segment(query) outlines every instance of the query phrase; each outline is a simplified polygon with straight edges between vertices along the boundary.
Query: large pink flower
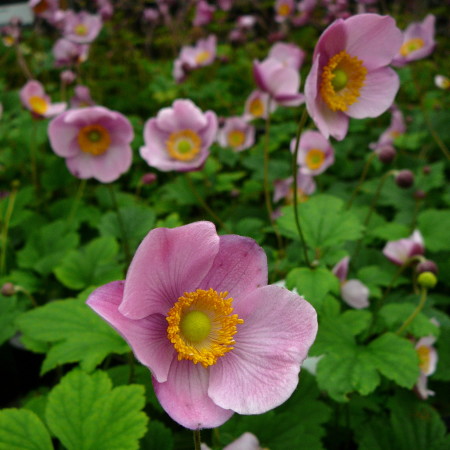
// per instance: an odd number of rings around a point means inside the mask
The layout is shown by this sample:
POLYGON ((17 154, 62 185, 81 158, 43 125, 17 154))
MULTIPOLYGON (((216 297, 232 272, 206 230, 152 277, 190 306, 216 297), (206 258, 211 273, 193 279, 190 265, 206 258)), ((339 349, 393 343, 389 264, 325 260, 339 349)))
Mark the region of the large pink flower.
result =
POLYGON ((23 106, 29 110, 35 118, 49 118, 61 113, 65 110, 67 105, 63 102, 59 103, 51 103, 51 99, 45 92, 44 88, 41 83, 36 80, 29 80, 20 91, 20 98, 23 106))
POLYGON ((130 145, 134 135, 130 122, 121 114, 100 106, 82 108, 70 110, 60 115, 50 122, 48 132, 51 145, 55 153, 60 156, 66 158, 66 163, 69 170, 74 176, 83 179, 92 177, 104 183, 111 182, 117 179, 120 175, 128 170, 132 161, 132 151, 130 145))
POLYGON ((327 138, 331 135, 340 141, 344 138, 348 129, 349 118, 358 118, 377 117, 391 106, 399 87, 398 75, 388 66, 399 49, 402 41, 401 31, 396 27, 395 22, 391 17, 374 14, 359 14, 345 20, 338 19, 324 31, 316 46, 313 57, 313 64, 305 83, 305 93, 308 112, 323 135, 327 138))
POLYGON ((158 113, 156 118, 152 118, 147 121, 144 128, 144 138, 145 144, 140 150, 141 157, 150 165, 162 171, 170 171, 174 170, 183 172, 196 170, 201 168, 209 154, 209 148, 216 138, 217 128, 217 115, 211 111, 203 112, 190 100, 181 99, 174 101, 172 108, 164 108, 158 113))
POLYGON ((266 412, 287 400, 297 385, 300 366, 315 338, 317 330, 317 318, 314 308, 301 297, 283 288, 267 284, 267 263, 265 253, 252 239, 235 235, 218 236, 211 222, 197 222, 192 224, 172 229, 158 228, 151 231, 139 246, 129 268, 125 282, 112 282, 94 291, 87 301, 88 305, 115 328, 129 343, 139 361, 150 369, 156 394, 163 407, 174 420, 188 428, 195 429, 216 427, 228 420, 233 413, 256 414, 266 412))

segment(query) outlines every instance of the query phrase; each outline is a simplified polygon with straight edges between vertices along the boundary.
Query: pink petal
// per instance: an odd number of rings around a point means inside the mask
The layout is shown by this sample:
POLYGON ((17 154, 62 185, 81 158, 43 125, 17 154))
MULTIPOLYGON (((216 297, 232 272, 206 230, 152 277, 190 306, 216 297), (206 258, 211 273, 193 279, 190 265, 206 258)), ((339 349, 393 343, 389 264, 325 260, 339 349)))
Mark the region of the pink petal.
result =
POLYGON ((257 440, 256 436, 249 432, 246 432, 234 441, 228 445, 223 448, 223 450, 261 450, 258 439, 257 440))
POLYGON ((198 130, 199 135, 202 141, 202 148, 210 147, 215 140, 217 135, 218 126, 218 122, 217 117, 215 113, 211 111, 206 111, 205 116, 207 123, 202 129, 198 130))
POLYGON ((275 95, 274 99, 277 104, 288 107, 293 107, 298 106, 304 103, 305 101, 305 96, 302 94, 297 93, 299 94, 285 94, 275 95))
POLYGON ((349 264, 350 258, 349 256, 346 256, 336 264, 332 270, 333 274, 342 282, 346 280, 347 278, 349 264))
POLYGON ((252 239, 236 235, 225 235, 220 237, 219 251, 209 272, 201 283, 199 288, 206 290, 212 288, 219 292, 223 292, 227 291, 234 300, 233 304, 235 308, 241 299, 254 290, 259 287, 267 284, 267 258, 263 249, 252 239))
POLYGON ((209 222, 197 222, 172 229, 162 228, 153 229, 144 239, 138 248, 130 265, 125 282, 124 299, 118 310, 127 317, 135 319, 140 319, 155 313, 166 315, 169 310, 184 292, 192 292, 196 290, 211 268, 219 249, 219 238, 213 224, 209 222))
POLYGON ((343 19, 338 19, 330 25, 322 34, 317 43, 314 52, 313 58, 314 62, 320 53, 324 59, 323 64, 326 64, 331 57, 345 49, 347 38, 347 29, 343 19))
POLYGON ((160 129, 169 133, 176 131, 188 129, 195 131, 199 131, 207 125, 207 119, 200 109, 190 100, 180 99, 182 100, 177 100, 173 103, 173 107, 168 108, 164 108, 157 114, 156 121, 157 125, 160 129))
POLYGON ((153 375, 158 381, 162 382, 166 381, 171 363, 176 356, 175 350, 167 337, 167 322, 164 316, 158 315, 153 315, 144 319, 136 320, 128 319, 117 310, 123 297, 124 281, 116 281, 107 284, 95 290, 88 298, 87 303, 91 308, 120 333, 123 338, 127 341, 137 358, 141 363, 149 368, 153 375))
POLYGON ((346 50, 351 56, 355 56, 364 62, 364 66, 370 71, 388 65, 399 50, 403 39, 400 29, 396 27, 395 20, 389 16, 382 16, 375 14, 359 14, 348 18, 345 22, 347 37, 347 41, 346 50))
POLYGON ((236 306, 235 311, 245 322, 238 326, 238 332, 234 337, 236 341, 235 348, 218 360, 216 364, 210 367, 210 383, 208 394, 216 404, 226 409, 230 409, 242 414, 257 414, 265 412, 279 405, 288 399, 297 386, 301 362, 305 359, 317 333, 317 317, 314 308, 300 296, 278 286, 265 286, 252 292, 236 306))
POLYGON ((47 110, 43 116, 47 118, 55 116, 65 111, 67 107, 67 103, 63 102, 59 102, 61 103, 56 103, 50 104, 47 110))
POLYGON ((369 289, 360 281, 355 279, 351 279, 343 283, 341 287, 341 294, 343 299, 346 303, 354 308, 359 309, 365 308, 369 306, 369 289))
POLYGON ((392 104, 396 95, 400 85, 398 76, 395 71, 390 68, 386 67, 369 72, 366 77, 364 85, 360 92, 360 96, 357 102, 349 106, 346 114, 353 118, 358 118, 377 117, 387 110, 392 104))
POLYGON ((270 92, 274 97, 278 95, 297 94, 299 88, 300 82, 300 76, 298 72, 294 69, 290 67, 285 67, 281 66, 281 68, 273 72, 270 76, 267 81, 268 87, 270 92))
POLYGON ((172 419, 188 429, 214 428, 220 426, 232 416, 233 411, 221 408, 215 404, 207 394, 209 377, 209 371, 200 364, 194 364, 190 361, 185 360, 179 361, 174 359, 169 371, 168 380, 162 384, 153 379, 155 392, 160 403, 172 419))
POLYGON ((53 151, 58 155, 62 157, 68 157, 75 156, 79 151, 77 147, 71 145, 74 140, 76 140, 79 130, 76 126, 65 123, 65 117, 67 113, 64 113, 55 118, 49 123, 48 134, 53 151))

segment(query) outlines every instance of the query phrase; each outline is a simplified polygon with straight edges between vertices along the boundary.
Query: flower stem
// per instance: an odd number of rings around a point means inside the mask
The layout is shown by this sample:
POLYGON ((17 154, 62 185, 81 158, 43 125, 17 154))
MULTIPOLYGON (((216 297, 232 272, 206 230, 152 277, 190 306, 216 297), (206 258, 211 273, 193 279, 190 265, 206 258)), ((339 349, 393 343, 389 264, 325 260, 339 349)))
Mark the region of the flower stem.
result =
POLYGON ((305 261, 308 266, 311 266, 307 251, 307 247, 303 232, 301 227, 298 209, 298 183, 297 179, 298 173, 298 159, 299 145, 301 134, 306 123, 307 117, 308 117, 306 108, 305 108, 300 119, 298 127, 297 132, 295 143, 295 148, 292 160, 293 179, 294 187, 293 195, 294 197, 294 214, 297 231, 299 235, 303 250, 305 261))
POLYGON ((14 182, 12 186, 12 191, 9 196, 7 209, 6 210, 2 228, 1 233, 1 246, 0 269, 0 275, 3 275, 5 271, 6 261, 6 256, 8 236, 8 232, 10 220, 13 212, 17 193, 18 186, 18 182, 14 182))
POLYGON ((37 198, 39 198, 39 186, 38 180, 37 157, 36 145, 37 137, 37 125, 36 120, 32 118, 31 135, 30 148, 31 170, 32 180, 37 198))
POLYGON ((82 179, 79 185, 73 202, 71 208, 69 215, 66 222, 69 230, 75 216, 75 214, 79 206, 87 181, 87 179, 82 179))
POLYGON ((407 318, 403 324, 396 332, 397 335, 401 335, 411 323, 419 313, 420 313, 424 306, 427 298, 427 290, 426 288, 422 288, 422 290, 420 300, 418 305, 411 315, 407 318))
POLYGON ((198 428, 197 430, 193 430, 194 448, 196 450, 201 450, 201 438, 200 431, 198 428))
POLYGON ((362 185, 366 178, 369 169, 373 160, 377 153, 373 152, 372 152, 368 158, 366 162, 357 185, 352 194, 347 204, 347 209, 350 209, 355 198, 360 189, 361 189, 362 185))

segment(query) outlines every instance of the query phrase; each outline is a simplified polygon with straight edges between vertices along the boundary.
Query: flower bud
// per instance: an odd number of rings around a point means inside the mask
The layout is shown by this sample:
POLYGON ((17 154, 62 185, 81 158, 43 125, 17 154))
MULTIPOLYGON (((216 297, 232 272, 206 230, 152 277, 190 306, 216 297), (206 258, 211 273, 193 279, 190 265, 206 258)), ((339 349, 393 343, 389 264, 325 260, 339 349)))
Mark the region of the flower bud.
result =
POLYGON ((16 292, 15 286, 10 282, 6 282, 2 287, 1 290, 1 294, 4 296, 8 297, 14 295, 16 292))
POLYGON ((150 185, 154 183, 157 179, 157 175, 154 173, 147 173, 143 175, 141 179, 141 183, 144 185, 150 185))
POLYGON ((434 273, 430 272, 423 272, 417 277, 418 284, 424 288, 428 289, 432 288, 436 285, 437 281, 437 278, 434 273))
POLYGON ((76 74, 73 71, 69 70, 64 70, 64 71, 60 73, 60 78, 63 83, 67 85, 73 83, 76 78, 76 74))
POLYGON ((438 268, 435 262, 430 260, 426 260, 421 262, 416 266, 416 270, 417 274, 420 274, 424 272, 430 272, 436 274, 438 273, 438 268))
POLYGON ((396 184, 401 188, 410 188, 414 183, 414 174, 409 170, 405 169, 398 172, 395 178, 396 184))
POLYGON ((377 150, 379 161, 385 164, 388 164, 392 162, 396 155, 396 152, 393 146, 389 145, 385 145, 387 146, 384 146, 378 150, 377 150))
POLYGON ((422 190, 417 190, 414 194, 414 198, 417 200, 423 200, 426 196, 426 192, 425 192, 422 190))

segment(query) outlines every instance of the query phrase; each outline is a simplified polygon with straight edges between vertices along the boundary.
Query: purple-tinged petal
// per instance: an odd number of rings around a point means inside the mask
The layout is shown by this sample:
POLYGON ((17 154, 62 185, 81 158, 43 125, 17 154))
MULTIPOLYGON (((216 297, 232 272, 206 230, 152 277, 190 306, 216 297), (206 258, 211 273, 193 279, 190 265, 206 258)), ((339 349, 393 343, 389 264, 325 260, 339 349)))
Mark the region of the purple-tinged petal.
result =
POLYGON ((123 297, 124 281, 116 281, 107 284, 95 290, 88 298, 87 303, 90 307, 114 328, 115 328, 128 343, 139 361, 149 368, 155 378, 160 382, 166 381, 170 366, 172 361, 177 356, 175 350, 167 337, 167 322, 164 316, 158 315, 154 315, 138 320, 128 319, 119 312, 118 308, 123 297))
POLYGON ((190 361, 183 360, 181 361, 174 360, 169 371, 167 382, 160 383, 155 380, 153 382, 156 395, 162 406, 172 419, 186 428, 191 429, 214 428, 220 426, 232 416, 233 412, 228 409, 224 409, 215 404, 207 394, 209 377, 209 371, 200 364, 194 364, 190 361))
POLYGON ((285 94, 275 95, 274 98, 277 104, 288 107, 293 107, 298 106, 304 103, 305 101, 305 97, 304 95, 299 93, 300 94, 285 94))
POLYGON ((156 121, 158 128, 169 133, 176 131, 188 129, 199 132, 198 131, 206 127, 207 123, 207 119, 200 109, 190 100, 182 99, 174 101, 173 107, 161 109, 156 117, 156 121))
POLYGON ((349 264, 350 258, 349 256, 346 256, 337 263, 332 270, 333 274, 342 282, 344 282, 347 278, 349 264))
POLYGON ((213 224, 209 222, 197 222, 172 229, 158 228, 151 231, 144 239, 138 248, 129 267, 125 283, 124 299, 119 308, 120 312, 129 318, 140 319, 155 313, 166 315, 175 302, 186 292, 192 292, 196 290, 211 268, 219 249, 219 238, 213 224))
POLYGON ((233 306, 236 307, 240 300, 255 289, 267 284, 267 258, 265 252, 253 239, 236 235, 226 235, 220 236, 219 251, 209 272, 198 288, 207 290, 211 288, 219 292, 223 292, 227 291, 230 297, 234 299, 233 306))
POLYGON ((236 342, 233 350, 219 359, 216 364, 210 367, 210 383, 208 393, 216 404, 226 409, 231 409, 242 414, 256 414, 265 412, 279 405, 288 399, 297 386, 300 366, 315 338, 317 331, 317 317, 314 308, 300 296, 278 286, 265 286, 252 292, 236 305, 235 311, 245 323, 238 325, 238 331, 234 337, 236 342))
POLYGON ((67 108, 67 103, 65 102, 61 102, 59 103, 54 103, 49 105, 47 110, 44 114, 44 117, 48 118, 51 117, 58 115, 64 112, 67 108))
POLYGON ((360 91, 360 96, 356 102, 348 107, 346 114, 353 118, 358 118, 377 117, 387 110, 392 104, 400 86, 399 77, 395 71, 388 67, 384 67, 368 73, 363 86, 360 91))
POLYGON ((223 448, 223 450, 261 450, 258 439, 257 440, 256 436, 249 432, 246 432, 234 441, 228 445, 223 448))
POLYGON ((73 157, 79 152, 78 146, 72 145, 72 144, 77 137, 79 130, 76 126, 65 123, 65 117, 67 113, 63 113, 51 121, 48 128, 48 134, 53 151, 59 156, 64 157, 73 157))
POLYGON ((215 140, 217 135, 218 126, 218 122, 217 117, 215 113, 211 111, 206 111, 204 115, 206 119, 207 123, 202 129, 198 130, 199 135, 202 140, 202 148, 210 147, 215 140))
POLYGON ((360 281, 355 279, 351 279, 343 283, 341 287, 341 295, 343 299, 346 303, 354 308, 359 309, 365 308, 369 306, 369 289, 360 281))
POLYGON ((281 67, 273 72, 267 80, 268 87, 269 91, 274 97, 284 95, 293 94, 297 94, 300 84, 300 76, 298 72, 294 69, 290 67, 283 67, 281 63, 281 67))
POLYGON ((347 30, 343 19, 338 19, 329 26, 322 34, 317 42, 313 56, 314 62, 318 55, 322 54, 325 65, 331 57, 345 49, 345 47, 347 40, 347 30))

